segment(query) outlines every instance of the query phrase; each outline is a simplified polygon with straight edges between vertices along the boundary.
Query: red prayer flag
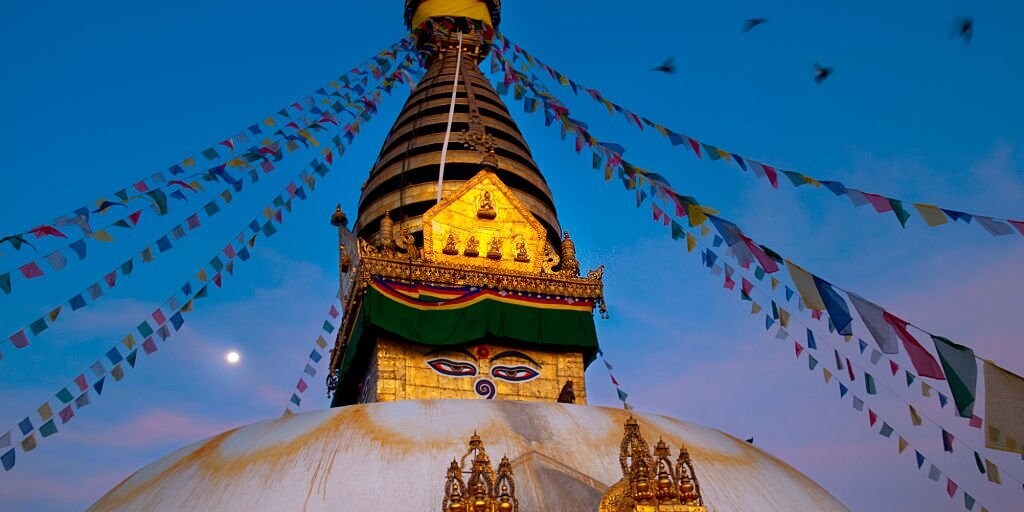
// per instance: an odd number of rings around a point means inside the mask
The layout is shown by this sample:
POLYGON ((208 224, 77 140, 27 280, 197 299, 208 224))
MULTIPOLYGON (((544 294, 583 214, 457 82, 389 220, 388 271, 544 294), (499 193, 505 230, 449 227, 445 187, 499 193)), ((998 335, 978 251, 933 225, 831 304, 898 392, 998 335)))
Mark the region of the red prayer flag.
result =
POLYGON ((815 320, 821 320, 822 316, 822 312, 821 310, 813 309, 811 315, 815 320))
POLYGON ((778 181, 778 174, 775 168, 765 164, 761 164, 772 186, 777 189, 779 188, 778 181))
POLYGON ((29 344, 28 340, 27 335, 24 330, 21 330, 9 337, 10 340, 16 348, 23 348, 29 344))
POLYGON ((742 238, 745 244, 753 254, 763 269, 769 274, 777 272, 779 269, 777 262, 770 257, 763 249, 746 236, 741 235, 742 238))
POLYGON ((976 415, 972 415, 972 416, 969 422, 969 425, 974 428, 978 428, 980 429, 982 427, 983 421, 980 417, 976 415))
POLYGON ((34 262, 30 262, 18 268, 21 272, 25 278, 30 279, 44 275, 42 269, 34 262))
POLYGON ((74 410, 70 404, 60 411, 59 415, 62 421, 62 424, 65 424, 71 420, 75 415, 74 410))
POLYGON ((74 379, 75 383, 78 387, 80 391, 84 391, 88 389, 88 385, 84 374, 81 374, 74 379))
POLYGON ((687 137, 687 140, 693 150, 698 158, 702 158, 699 142, 691 138, 687 137))
POLYGON ((142 346, 146 354, 148 355, 159 350, 155 342, 151 336, 143 342, 142 346))
POLYGON ((280 210, 277 210, 274 216, 274 218, 278 223, 282 223, 283 221, 283 217, 282 210, 278 209, 280 210))
POLYGON ((108 287, 109 288, 113 288, 116 283, 117 271, 115 270, 104 276, 104 280, 108 287))
POLYGON ((300 378, 297 384, 297 389, 300 393, 304 393, 308 386, 303 379, 300 378))
POLYGON ((877 194, 862 192, 865 197, 871 204, 878 213, 882 213, 892 211, 892 205, 888 198, 886 198, 877 194))
POLYGON ((133 187, 139 192, 147 192, 149 189, 147 185, 146 185, 144 181, 140 181, 133 185, 133 187))
POLYGON ((1007 222, 1017 229, 1023 236, 1024 234, 1024 221, 1007 220, 1007 222))
POLYGON ((899 367, 897 363, 893 361, 890 360, 890 366, 892 374, 894 377, 896 375, 899 369, 899 367))
POLYGON ((795 344, 795 353, 797 358, 799 358, 803 351, 803 346, 798 342, 794 342, 795 344))
POLYGON ((855 372, 849 359, 850 358, 846 358, 846 365, 851 382, 856 380, 855 372))
POLYGON ((743 277, 741 279, 741 290, 749 296, 753 288, 753 284, 743 277))
POLYGON ((620 385, 619 383, 611 373, 609 373, 610 378, 613 383, 616 387, 619 387, 620 385))
POLYGON ((878 417, 878 415, 872 410, 870 409, 868 410, 869 414, 869 425, 874 426, 877 421, 878 417))
POLYGON ((227 257, 232 259, 236 257, 236 252, 232 245, 228 244, 223 250, 223 252, 227 257))
POLYGON ((339 313, 335 306, 332 305, 329 313, 332 318, 337 318, 339 315, 339 313))
POLYGON ((166 318, 164 314, 161 309, 157 309, 157 310, 153 312, 152 317, 154 321, 155 321, 157 325, 161 325, 166 322, 166 318))
POLYGON ((212 280, 215 285, 219 288, 221 287, 222 283, 222 276, 221 272, 217 272, 213 277, 212 280))
POLYGON ((333 163, 333 152, 329 150, 324 154, 324 159, 326 160, 328 164, 332 165, 333 163))
POLYGON ((128 217, 132 225, 136 225, 138 222, 142 212, 142 210, 140 210, 133 213, 128 217))
POLYGON ((63 233, 54 227, 49 225, 41 225, 37 227, 30 230, 30 232, 36 236, 36 238, 41 238, 45 236, 53 236, 61 238, 67 238, 67 236, 63 233))
POLYGON ((228 139, 221 142, 220 141, 220 145, 223 145, 229 148, 233 153, 235 149, 233 139, 228 139))
POLYGON ((947 492, 950 498, 952 498, 955 494, 958 488, 957 484, 950 479, 947 478, 947 492))
POLYGON ((724 283, 724 287, 730 290, 733 290, 735 286, 735 282, 730 276, 726 275, 724 283))
POLYGON ((944 374, 939 364, 935 359, 911 334, 907 329, 908 323, 886 311, 882 313, 884 320, 892 327, 902 342, 910 358, 915 369, 920 376, 928 377, 940 380, 945 380, 944 374))

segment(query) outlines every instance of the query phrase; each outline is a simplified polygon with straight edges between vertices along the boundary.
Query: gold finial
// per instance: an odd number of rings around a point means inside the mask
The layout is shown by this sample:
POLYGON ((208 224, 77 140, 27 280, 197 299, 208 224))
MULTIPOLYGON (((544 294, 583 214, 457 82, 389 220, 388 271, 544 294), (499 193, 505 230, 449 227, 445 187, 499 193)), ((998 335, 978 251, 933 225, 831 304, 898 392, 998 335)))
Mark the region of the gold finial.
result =
POLYGON ((378 247, 382 250, 387 251, 393 248, 394 244, 394 232, 393 228, 394 224, 389 211, 385 211, 384 215, 381 220, 378 235, 378 247))
POLYGON ((336 227, 347 227, 348 220, 346 215, 341 209, 340 203, 338 204, 335 211, 331 217, 331 224, 336 227))
POLYGON ((561 273, 575 277, 579 276, 580 270, 580 266, 576 256, 575 244, 566 230, 561 245, 561 273))
POLYGON ((518 512, 518 502, 515 492, 515 483, 511 463, 507 456, 503 457, 498 466, 497 473, 492 467, 480 436, 475 431, 468 444, 468 449, 460 462, 453 460, 449 467, 445 485, 445 494, 441 508, 441 512, 518 512), (470 461, 470 477, 463 482, 462 477, 465 469, 467 457, 470 461))
POLYGON ((623 473, 622 479, 607 490, 600 503, 599 512, 706 512, 688 453, 684 446, 680 451, 680 458, 673 465, 670 449, 663 439, 659 439, 652 453, 641 433, 638 421, 631 416, 625 421, 624 436, 620 448, 620 463, 623 473))

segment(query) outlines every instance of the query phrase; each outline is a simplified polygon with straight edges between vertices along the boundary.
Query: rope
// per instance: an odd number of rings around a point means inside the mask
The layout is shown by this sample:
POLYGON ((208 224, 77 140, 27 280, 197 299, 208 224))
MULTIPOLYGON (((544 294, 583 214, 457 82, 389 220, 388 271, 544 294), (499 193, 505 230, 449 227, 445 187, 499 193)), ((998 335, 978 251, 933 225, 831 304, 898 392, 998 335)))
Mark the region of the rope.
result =
POLYGON ((460 30, 458 33, 458 48, 455 74, 446 130, 440 160, 440 166, 437 190, 437 202, 439 203, 442 197, 442 187, 447 153, 453 121, 457 96, 457 90, 461 66, 462 44, 462 34, 460 30))

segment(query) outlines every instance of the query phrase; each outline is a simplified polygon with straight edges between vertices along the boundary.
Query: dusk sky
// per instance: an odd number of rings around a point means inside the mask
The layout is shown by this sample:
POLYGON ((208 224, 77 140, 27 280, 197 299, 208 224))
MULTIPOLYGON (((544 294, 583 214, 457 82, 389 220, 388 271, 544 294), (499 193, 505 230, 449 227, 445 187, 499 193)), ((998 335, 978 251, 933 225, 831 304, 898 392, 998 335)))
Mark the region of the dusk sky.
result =
MULTIPOLYGON (((1024 219, 1024 76, 1021 2, 924 0, 842 2, 640 2, 504 1, 501 33, 576 81, 671 129, 766 163, 883 195, 1001 218, 1024 219), (975 36, 968 47, 950 34, 956 16, 974 16, 975 36), (671 76, 649 70, 673 55, 679 70, 671 76), (814 63, 835 68, 821 86, 813 82, 814 63), (769 19, 750 33, 741 33, 744 19, 769 19)), ((405 35, 401 0, 365 2, 183 2, 20 2, 7 5, 0 19, 0 156, 0 236, 35 226, 164 169, 299 100, 405 35)), ((852 510, 965 510, 961 493, 953 499, 888 438, 816 371, 756 315, 662 227, 616 179, 606 183, 589 159, 509 96, 507 102, 551 187, 562 227, 571 232, 584 268, 603 264, 610 319, 596 321, 601 345, 635 408, 708 425, 755 444, 813 478, 852 510)), ((277 235, 257 244, 252 257, 196 308, 183 329, 93 402, 0 477, 0 510, 82 510, 140 467, 183 446, 235 427, 281 415, 337 290, 336 233, 328 221, 337 203, 354 219, 361 186, 409 90, 399 86, 307 201, 298 202, 277 235), (241 353, 238 365, 225 364, 225 352, 241 353)), ((1024 374, 1023 236, 992 237, 973 222, 928 228, 916 213, 906 226, 822 189, 781 184, 779 191, 730 163, 699 160, 685 146, 672 147, 653 130, 639 131, 588 99, 547 81, 599 140, 622 144, 631 162, 667 177, 679 191, 717 209, 755 239, 845 289, 855 291, 917 325, 961 343, 1017 374, 1024 374)), ((312 155, 290 158, 173 250, 144 265, 95 305, 68 315, 22 350, 0 342, 0 435, 91 366, 248 223, 312 155)), ((967 447, 945 454, 936 425, 911 426, 905 401, 954 428, 958 439, 980 450, 985 439, 951 412, 857 352, 855 346, 823 331, 823 347, 837 346, 878 379, 880 393, 864 399, 926 456, 991 510, 1024 510, 1024 463, 1019 456, 989 452, 1002 470, 1002 487, 980 476, 967 447)), ((4 338, 92 283, 200 206, 183 202, 144 228, 115 232, 115 243, 90 243, 89 257, 56 275, 15 282, 15 293, 0 296, 0 327, 4 338)), ((590 404, 621 408, 604 367, 598 361, 586 373, 590 404)), ((40 253, 0 246, 0 274, 61 246, 45 239, 40 253)), ((321 372, 304 396, 301 412, 328 407, 321 372)))

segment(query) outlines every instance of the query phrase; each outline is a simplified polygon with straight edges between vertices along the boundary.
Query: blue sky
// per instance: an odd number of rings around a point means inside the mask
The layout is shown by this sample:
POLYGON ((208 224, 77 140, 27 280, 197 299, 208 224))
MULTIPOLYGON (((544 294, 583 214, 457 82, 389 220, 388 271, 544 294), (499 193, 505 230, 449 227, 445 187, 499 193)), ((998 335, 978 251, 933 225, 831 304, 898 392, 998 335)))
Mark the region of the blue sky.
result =
MULTIPOLYGON (((573 79, 660 123, 752 158, 887 195, 1000 217, 1021 218, 1024 72, 1019 65, 1024 41, 1015 23, 1024 13, 1017 2, 869 1, 839 5, 805 1, 769 6, 759 2, 586 2, 527 1, 506 4, 502 32, 573 79), (977 18, 975 41, 967 48, 948 36, 952 19, 961 14, 977 18), (835 67, 835 75, 819 88, 810 79, 813 62, 835 67), (680 72, 669 76, 647 71, 672 54, 680 72), (747 35, 739 33, 743 19, 759 15, 770 21, 747 35)), ((307 94, 403 35, 400 1, 386 2, 310 2, 289 10, 274 2, 205 3, 12 4, 0 21, 0 97, 3 200, 0 204, 0 233, 24 229, 140 179, 228 136, 307 94)), ((597 322, 602 344, 636 407, 706 424, 755 442, 818 481, 854 510, 963 509, 885 440, 800 361, 793 360, 792 345, 774 340, 757 317, 677 243, 617 183, 605 183, 556 131, 510 104, 553 191, 563 227, 572 232, 585 267, 604 263, 611 320, 597 322)), ((327 221, 336 202, 354 213, 360 187, 407 92, 399 89, 309 200, 299 204, 279 235, 258 246, 254 257, 190 319, 186 329, 52 437, 0 479, 0 502, 9 510, 80 510, 140 466, 185 444, 235 426, 281 414, 336 289, 335 235, 327 221), (227 367, 222 355, 233 348, 242 352, 242 365, 227 367)), ((916 217, 903 230, 894 219, 821 192, 784 186, 778 192, 729 165, 699 160, 648 132, 638 132, 581 97, 553 87, 601 140, 623 143, 632 162, 667 176, 678 189, 716 207, 755 238, 847 289, 854 290, 920 325, 958 341, 1018 373, 1024 373, 1020 334, 1022 238, 992 238, 972 224, 928 228, 916 217)), ((270 174, 265 183, 239 196, 231 209, 152 266, 145 266, 95 307, 74 314, 23 351, 5 346, 0 368, 0 421, 11 426, 95 360, 154 308, 286 183, 292 171, 270 174)), ((0 325, 6 335, 80 289, 186 215, 182 208, 144 230, 92 248, 88 261, 0 299, 0 325)), ((935 436, 911 430, 901 401, 881 393, 877 407, 935 462, 992 509, 1019 507, 1024 498, 1005 474, 1024 475, 1024 464, 1010 456, 999 459, 1008 485, 1000 488, 979 479, 964 452, 944 456, 935 436)), ((588 374, 589 396, 596 405, 617 405, 603 368, 596 364, 588 374)), ((320 383, 307 391, 304 410, 327 406, 320 383)), ((24 257, 5 249, 0 266, 11 269, 24 257)), ((976 431, 961 434, 979 447, 976 431)), ((881 367, 878 380, 895 384, 881 367)))

